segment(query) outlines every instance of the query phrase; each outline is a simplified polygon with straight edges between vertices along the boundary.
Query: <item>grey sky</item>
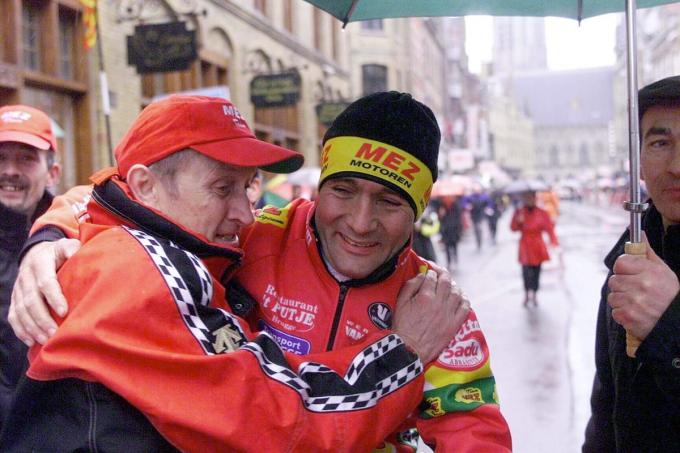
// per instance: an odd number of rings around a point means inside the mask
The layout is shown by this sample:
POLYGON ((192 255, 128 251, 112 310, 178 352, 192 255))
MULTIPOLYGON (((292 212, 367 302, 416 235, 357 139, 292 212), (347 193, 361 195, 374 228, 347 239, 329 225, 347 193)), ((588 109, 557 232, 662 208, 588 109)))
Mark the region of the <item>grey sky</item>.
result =
MULTIPOLYGON (((616 26, 623 16, 619 13, 590 18, 582 21, 580 25, 574 20, 558 18, 546 18, 546 35, 548 54, 548 65, 550 69, 558 70, 612 65, 615 60, 614 50, 616 26)), ((470 65, 473 72, 478 72, 482 62, 491 60, 492 30, 492 18, 488 16, 472 16, 466 18, 467 32, 466 49, 470 59, 470 65)))

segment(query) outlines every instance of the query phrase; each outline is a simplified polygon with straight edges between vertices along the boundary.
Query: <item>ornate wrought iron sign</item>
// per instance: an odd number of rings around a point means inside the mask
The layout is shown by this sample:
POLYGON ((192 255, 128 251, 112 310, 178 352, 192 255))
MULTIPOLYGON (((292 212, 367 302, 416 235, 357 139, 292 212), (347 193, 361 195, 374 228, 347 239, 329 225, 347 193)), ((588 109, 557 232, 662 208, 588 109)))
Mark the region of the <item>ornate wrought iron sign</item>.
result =
POLYGON ((299 101, 301 85, 301 79, 298 71, 292 71, 283 73, 262 75, 257 76, 252 79, 250 85, 250 98, 252 103, 257 107, 277 107, 295 105, 299 101))
POLYGON ((139 74, 186 70, 197 57, 196 32, 192 30, 187 30, 185 21, 158 24, 140 25, 136 26, 134 35, 127 37, 128 64, 135 65, 139 74))

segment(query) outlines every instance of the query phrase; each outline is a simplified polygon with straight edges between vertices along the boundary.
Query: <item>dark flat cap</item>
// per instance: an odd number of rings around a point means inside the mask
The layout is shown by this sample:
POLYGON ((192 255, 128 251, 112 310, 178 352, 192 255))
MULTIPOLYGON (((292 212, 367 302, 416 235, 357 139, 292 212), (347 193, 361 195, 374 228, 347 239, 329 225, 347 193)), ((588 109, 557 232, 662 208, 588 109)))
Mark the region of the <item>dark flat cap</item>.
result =
POLYGON ((673 76, 662 79, 644 87, 638 91, 639 115, 640 121, 646 110, 654 106, 662 106, 669 107, 680 106, 680 76, 673 76))

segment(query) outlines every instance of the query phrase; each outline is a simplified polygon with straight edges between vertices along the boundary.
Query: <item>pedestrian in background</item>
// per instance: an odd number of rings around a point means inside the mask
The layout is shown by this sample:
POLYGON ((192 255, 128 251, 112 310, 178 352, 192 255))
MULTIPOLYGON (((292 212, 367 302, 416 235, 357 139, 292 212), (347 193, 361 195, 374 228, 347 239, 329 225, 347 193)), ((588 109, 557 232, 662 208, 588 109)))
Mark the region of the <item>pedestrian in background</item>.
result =
POLYGON ((451 270, 458 265, 458 257, 457 248, 463 232, 463 222, 461 201, 459 197, 444 197, 441 202, 438 208, 438 212, 441 226, 440 231, 441 237, 446 254, 448 268, 451 270))
POLYGON ((25 105, 11 105, 0 108, 0 429, 7 415, 17 382, 27 367, 26 347, 14 334, 7 320, 12 288, 17 275, 19 253, 26 239, 33 220, 47 210, 52 200, 52 196, 48 189, 57 186, 60 174, 60 167, 56 160, 57 143, 50 119, 44 112, 25 105))
POLYGON ((544 210, 536 206, 536 192, 530 191, 522 194, 523 206, 516 210, 511 221, 511 231, 520 231, 521 235, 519 245, 519 261, 522 266, 522 274, 525 293, 524 306, 531 304, 537 306, 536 294, 538 290, 542 263, 551 259, 543 238, 543 233, 547 233, 553 246, 558 246, 558 241, 553 229, 553 225, 548 213, 544 210))
POLYGON ((499 191, 494 191, 489 198, 489 203, 485 211, 487 219, 491 241, 494 246, 497 242, 497 227, 498 221, 504 210, 503 194, 499 191))
POLYGON ((591 398, 592 414, 586 432, 583 453, 618 452, 680 452, 680 293, 680 166, 680 77, 676 76, 658 81, 641 89, 638 94, 639 104, 641 148, 641 172, 651 199, 651 205, 642 218, 642 228, 646 235, 646 256, 624 254, 624 243, 629 240, 629 232, 625 232, 604 260, 610 272, 602 289, 598 316, 595 351, 596 369, 591 398), (642 341, 633 359, 626 354, 626 330, 642 341))
POLYGON ((432 240, 432 237, 438 233, 440 229, 440 222, 435 212, 432 212, 431 207, 428 206, 421 218, 417 220, 414 224, 412 247, 417 255, 429 261, 437 262, 437 257, 432 240))
POLYGON ((469 212, 475 238, 477 250, 481 250, 482 244, 482 222, 487 218, 487 211, 490 207, 491 201, 488 195, 481 186, 477 186, 471 194, 466 197, 465 202, 465 207, 469 212))
POLYGON ((560 213, 559 204, 559 198, 556 192, 551 186, 548 190, 540 192, 540 196, 539 205, 548 213, 554 226, 556 223, 556 221, 560 213))

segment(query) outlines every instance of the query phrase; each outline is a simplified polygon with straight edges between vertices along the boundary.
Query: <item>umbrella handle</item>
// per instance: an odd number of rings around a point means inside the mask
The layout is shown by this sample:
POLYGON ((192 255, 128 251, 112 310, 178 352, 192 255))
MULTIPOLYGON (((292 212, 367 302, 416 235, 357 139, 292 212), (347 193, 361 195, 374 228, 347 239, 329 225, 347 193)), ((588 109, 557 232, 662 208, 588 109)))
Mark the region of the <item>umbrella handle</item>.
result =
MULTIPOLYGON (((637 350, 642 341, 627 331, 626 334, 626 353, 628 357, 635 358, 637 350)), ((626 242, 624 248, 626 254, 631 255, 646 255, 646 244, 643 242, 626 242)))

